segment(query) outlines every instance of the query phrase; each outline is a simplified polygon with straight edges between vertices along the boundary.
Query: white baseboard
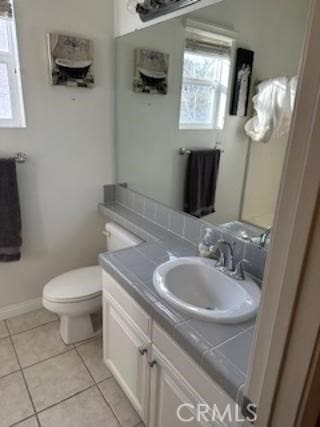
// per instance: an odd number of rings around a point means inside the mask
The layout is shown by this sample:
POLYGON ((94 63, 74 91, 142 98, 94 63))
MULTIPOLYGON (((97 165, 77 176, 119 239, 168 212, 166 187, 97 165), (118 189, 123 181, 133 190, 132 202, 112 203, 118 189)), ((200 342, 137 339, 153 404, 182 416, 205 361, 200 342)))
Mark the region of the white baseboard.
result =
POLYGON ((33 299, 24 302, 0 308, 0 320, 3 320, 11 318, 19 315, 24 314, 37 309, 42 308, 42 299, 41 297, 33 299))

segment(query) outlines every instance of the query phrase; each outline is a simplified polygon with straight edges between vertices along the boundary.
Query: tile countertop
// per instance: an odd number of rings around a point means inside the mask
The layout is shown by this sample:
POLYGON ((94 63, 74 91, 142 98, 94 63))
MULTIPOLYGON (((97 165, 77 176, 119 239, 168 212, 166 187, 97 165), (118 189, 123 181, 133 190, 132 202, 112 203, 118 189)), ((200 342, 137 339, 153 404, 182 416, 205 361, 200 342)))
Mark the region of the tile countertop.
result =
POLYGON ((137 246, 111 253, 104 253, 99 256, 100 264, 104 270, 114 277, 119 283, 183 349, 197 364, 236 401, 239 401, 246 380, 251 342, 254 334, 255 320, 233 325, 210 323, 188 317, 166 303, 157 293, 153 286, 152 275, 157 266, 170 259, 185 256, 193 256, 198 254, 195 246, 165 229, 149 221, 132 211, 114 202, 99 206, 100 211, 105 215, 145 241, 137 246))

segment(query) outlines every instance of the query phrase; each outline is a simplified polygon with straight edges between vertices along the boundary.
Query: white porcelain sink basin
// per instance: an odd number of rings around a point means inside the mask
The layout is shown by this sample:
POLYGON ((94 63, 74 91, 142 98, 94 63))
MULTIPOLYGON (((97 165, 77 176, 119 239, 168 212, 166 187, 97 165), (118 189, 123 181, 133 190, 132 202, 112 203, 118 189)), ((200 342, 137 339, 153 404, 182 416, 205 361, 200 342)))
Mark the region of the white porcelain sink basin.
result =
POLYGON ((215 268, 216 262, 212 260, 198 257, 185 257, 169 261, 159 266, 155 271, 153 277, 153 283, 159 295, 170 304, 179 310, 195 318, 218 323, 236 323, 248 320, 255 317, 260 303, 260 289, 254 281, 248 278, 246 280, 240 281, 230 277, 215 268))

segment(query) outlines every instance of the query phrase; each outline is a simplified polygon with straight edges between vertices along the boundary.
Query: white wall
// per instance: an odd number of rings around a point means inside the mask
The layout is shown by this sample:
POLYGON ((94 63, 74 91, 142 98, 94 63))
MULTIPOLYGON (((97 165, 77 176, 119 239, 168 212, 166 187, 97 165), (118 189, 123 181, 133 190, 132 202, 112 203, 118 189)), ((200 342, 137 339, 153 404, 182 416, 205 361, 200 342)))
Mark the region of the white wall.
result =
MULTIPOLYGON (((218 223, 239 219, 249 140, 244 132, 245 119, 227 115, 224 130, 218 137, 216 131, 182 131, 178 129, 179 110, 184 40, 183 18, 177 18, 120 38, 117 42, 117 115, 118 119, 117 136, 118 180, 127 181, 131 187, 174 207, 181 208, 183 195, 185 158, 178 155, 177 151, 180 146, 199 147, 213 147, 217 139, 222 140, 223 152, 217 190, 216 213, 206 219, 218 223), (155 49, 170 54, 169 74, 168 79, 169 90, 167 96, 137 94, 132 91, 133 61, 133 52, 135 47, 155 49)), ((280 3, 275 0, 225 0, 221 3, 193 12, 190 17, 215 24, 238 32, 237 45, 255 51, 255 57, 253 81, 284 75, 295 75, 297 71, 303 38, 305 21, 308 3, 300 0, 284 0, 280 3)), ((264 155, 258 156, 262 165, 264 155)))
POLYGON ((242 219, 247 222, 256 224, 264 228, 268 228, 272 226, 275 209, 279 190, 288 139, 288 134, 282 136, 274 135, 268 143, 251 143, 245 188, 242 211, 242 219))
POLYGON ((0 307, 17 303, 40 296, 43 286, 50 278, 69 269, 97 263, 97 254, 105 247, 101 231, 104 222, 97 212, 97 203, 102 200, 102 184, 114 182, 113 144, 113 45, 112 0, 93 0, 89 2, 82 0, 16 0, 16 9, 18 33, 27 123, 27 129, 0 129, 0 155, 22 151, 28 154, 28 162, 18 166, 18 173, 23 224, 23 237, 22 260, 16 263, 0 264, 0 307), (49 30, 91 37, 94 41, 96 64, 96 86, 92 89, 78 89, 49 86, 46 35, 49 30))

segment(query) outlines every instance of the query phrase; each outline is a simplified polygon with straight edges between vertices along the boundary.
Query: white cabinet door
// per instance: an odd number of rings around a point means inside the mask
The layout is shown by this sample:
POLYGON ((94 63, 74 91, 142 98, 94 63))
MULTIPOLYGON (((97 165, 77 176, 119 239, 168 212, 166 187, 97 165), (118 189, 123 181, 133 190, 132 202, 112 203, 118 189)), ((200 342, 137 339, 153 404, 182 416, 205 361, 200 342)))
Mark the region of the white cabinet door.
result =
POLYGON ((184 381, 180 374, 158 349, 153 346, 151 365, 153 365, 151 369, 150 404, 150 408, 149 427, 196 427, 221 426, 221 423, 216 423, 202 419, 198 422, 197 417, 197 405, 202 403, 197 394, 188 383, 184 381), (180 411, 177 409, 181 407, 180 411), (179 420, 178 412, 180 416, 179 420))
POLYGON ((133 405, 143 421, 147 423, 148 417, 149 395, 149 380, 150 368, 148 364, 148 355, 151 345, 147 338, 138 330, 133 322, 116 304, 110 303, 106 297, 104 297, 103 304, 104 325, 103 330, 104 352, 104 360, 107 365, 133 405))

